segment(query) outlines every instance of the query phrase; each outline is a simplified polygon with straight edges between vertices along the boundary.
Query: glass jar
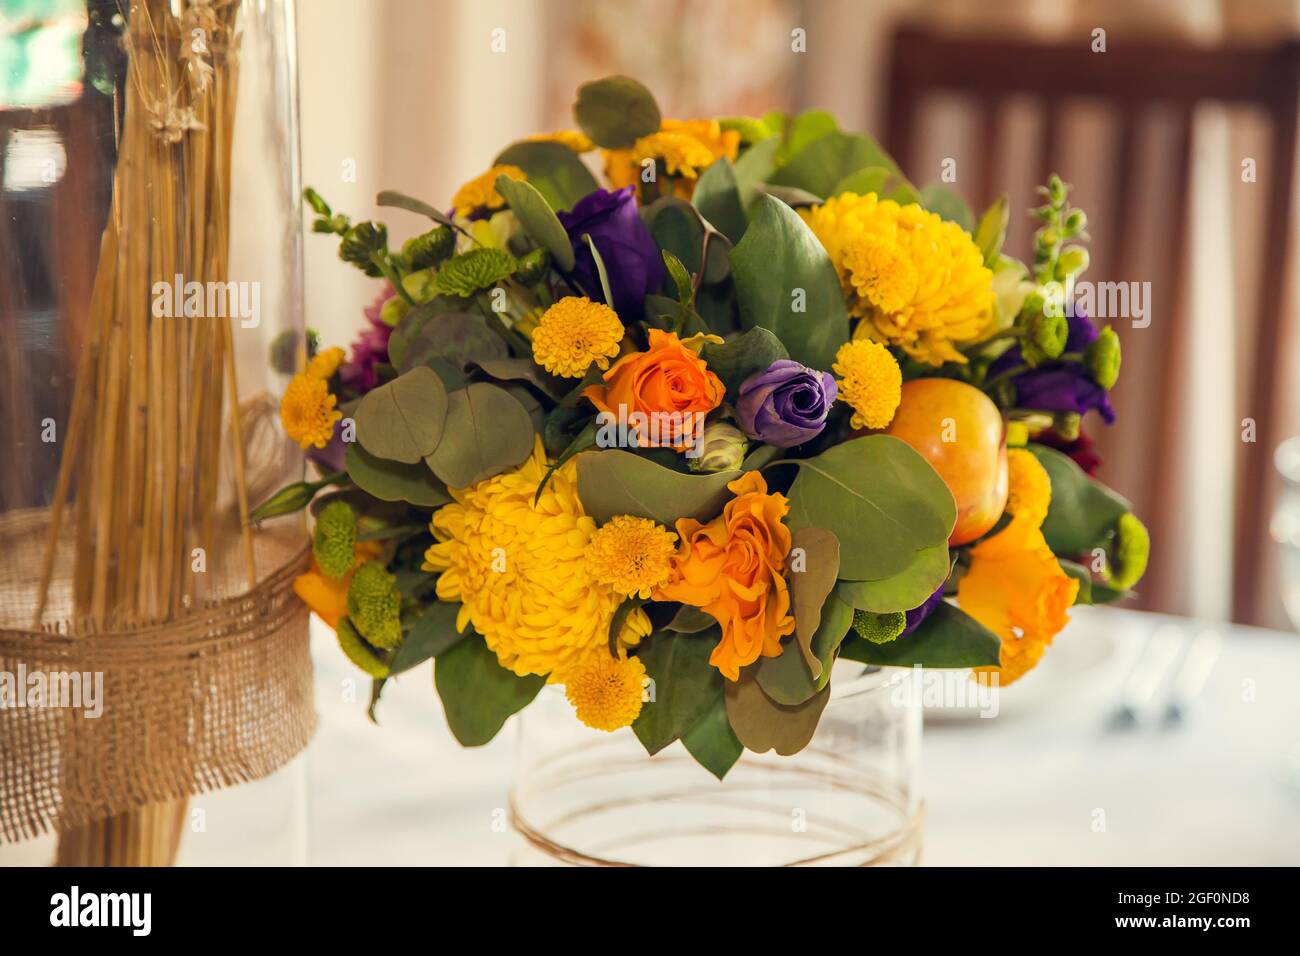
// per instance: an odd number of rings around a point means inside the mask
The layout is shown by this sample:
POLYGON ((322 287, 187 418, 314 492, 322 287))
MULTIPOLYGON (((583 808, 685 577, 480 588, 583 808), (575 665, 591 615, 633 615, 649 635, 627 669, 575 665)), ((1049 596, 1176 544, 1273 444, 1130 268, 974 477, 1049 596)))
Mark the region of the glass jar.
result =
POLYGON ((304 358, 295 6, 293 0, 13 0, 0 18, 0 439, 6 451, 5 481, 0 482, 0 672, 22 691, 0 704, 0 856, 56 858, 45 846, 58 833, 58 862, 100 865, 221 861, 293 863, 304 856, 290 819, 303 813, 298 766, 281 788, 273 778, 302 750, 315 727, 306 611, 292 598, 291 581, 308 554, 301 516, 253 524, 250 509, 303 473, 302 454, 279 427, 278 396, 304 358), (263 819, 282 821, 275 833, 213 821, 228 786, 260 787, 263 819), (61 688, 61 695, 31 695, 31 679, 61 688))
POLYGON ((516 865, 880 866, 916 864, 920 857, 922 809, 918 783, 922 719, 916 674, 907 669, 869 669, 839 661, 833 674, 831 695, 811 743, 791 757, 746 752, 720 782, 676 743, 650 758, 630 729, 606 734, 580 724, 559 687, 549 687, 521 714, 510 810, 517 836, 516 865))

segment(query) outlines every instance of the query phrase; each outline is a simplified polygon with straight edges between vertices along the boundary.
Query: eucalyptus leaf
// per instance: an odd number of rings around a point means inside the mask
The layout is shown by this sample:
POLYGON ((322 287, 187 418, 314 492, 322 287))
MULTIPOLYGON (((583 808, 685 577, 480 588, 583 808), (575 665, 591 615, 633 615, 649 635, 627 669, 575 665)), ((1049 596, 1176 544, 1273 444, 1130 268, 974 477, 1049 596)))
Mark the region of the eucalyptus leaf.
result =
POLYGON ((873 665, 910 667, 918 664, 934 668, 965 668, 999 664, 1001 643, 998 635, 952 604, 943 601, 913 633, 885 644, 875 644, 851 633, 841 646, 840 657, 873 665))
POLYGON ((948 577, 951 565, 947 542, 914 552, 912 562, 900 572, 883 579, 859 581, 840 581, 836 587, 836 594, 853 607, 876 613, 887 613, 910 610, 918 607, 935 592, 948 577))
POLYGON ((453 313, 438 316, 424 325, 408 344, 403 359, 403 371, 426 364, 437 370, 439 366, 430 363, 431 359, 440 359, 462 372, 472 364, 508 358, 509 351, 504 341, 489 328, 483 316, 475 313, 453 313))
POLYGON ((945 545, 957 518, 954 499, 946 484, 920 454, 898 439, 888 435, 871 435, 846 441, 811 459, 793 461, 800 469, 789 493, 791 503, 788 524, 794 529, 805 527, 853 529, 840 540, 840 577, 852 581, 876 581, 899 574, 917 560, 916 552, 945 545))
POLYGON ((529 358, 513 358, 505 357, 476 360, 472 363, 492 379, 508 381, 521 381, 533 386, 548 397, 558 400, 567 392, 564 381, 548 374, 529 358))
POLYGON ((577 457, 578 493, 587 513, 600 523, 622 514, 652 519, 671 528, 678 518, 689 517, 705 521, 717 515, 731 495, 726 485, 740 476, 740 471, 728 471, 711 474, 686 474, 666 468, 644 457, 624 450, 607 448, 596 452, 585 452, 577 457))
POLYGON ((790 357, 816 370, 830 370, 837 349, 848 340, 848 320, 839 279, 823 246, 790 206, 763 195, 756 200, 752 219, 743 239, 731 252, 732 270, 743 328, 764 327, 776 335, 789 352, 790 357))
POLYGON ((742 333, 734 335, 721 344, 706 343, 701 353, 708 367, 725 385, 729 394, 734 396, 735 390, 751 375, 766 370, 773 362, 789 357, 785 347, 773 332, 763 327, 754 327, 742 333))
POLYGON ((724 157, 720 157, 699 175, 691 200, 703 217, 727 237, 733 245, 739 242, 745 232, 747 221, 733 165, 724 157))
POLYGON ((666 629, 675 632, 689 634, 699 633, 717 624, 716 619, 700 609, 690 605, 683 604, 666 626, 666 629))
POLYGON ((345 467, 351 480, 362 490, 380 500, 390 502, 403 501, 418 507, 435 508, 452 501, 446 489, 423 463, 408 464, 376 457, 367 452, 358 442, 348 443, 345 454, 345 467))
POLYGON ((775 703, 785 705, 802 704, 827 685, 836 653, 852 625, 854 610, 831 593, 820 612, 816 631, 809 637, 810 664, 801 653, 797 653, 797 638, 785 638, 783 653, 776 657, 760 657, 753 667, 754 677, 767 696, 775 703))
POLYGON ((395 326, 389 337, 388 348, 389 360, 396 369, 402 367, 406 349, 410 341, 431 321, 438 316, 466 311, 469 300, 457 297, 437 296, 428 302, 412 307, 395 326))
POLYGON ((790 756, 800 751, 811 741, 830 694, 829 685, 798 706, 777 704, 765 694, 749 669, 744 669, 740 681, 726 681, 724 687, 726 713, 732 730, 745 748, 759 754, 773 749, 780 756, 790 756))
POLYGON ((792 556, 788 577, 792 612, 796 623, 795 640, 813 677, 820 677, 822 673, 821 659, 811 644, 821 622, 822 608, 835 585, 839 570, 840 543, 834 532, 824 528, 801 527, 792 534, 791 556, 799 555, 797 563, 792 556))
POLYGON ((425 459, 430 469, 451 488, 463 488, 522 463, 532 453, 535 433, 528 412, 515 397, 496 385, 478 382, 450 394, 446 416, 447 427, 442 440, 425 459))
POLYGON ((964 199, 955 192, 940 184, 931 184, 922 188, 920 196, 922 205, 928 210, 939 214, 941 218, 956 224, 969 233, 974 227, 972 214, 964 199))
POLYGON ((835 186, 849 174, 865 167, 880 166, 896 173, 900 172, 893 160, 872 138, 863 134, 842 132, 837 130, 825 134, 811 141, 776 172, 769 181, 775 185, 795 186, 820 196, 830 196, 835 186))
POLYGON ((560 143, 540 141, 524 141, 513 144, 496 157, 494 165, 512 165, 524 170, 528 181, 556 212, 568 210, 582 198, 599 188, 595 178, 574 152, 560 143))
POLYGON ((637 654, 652 681, 652 700, 646 702, 632 727, 634 732, 649 754, 655 754, 685 733, 703 714, 720 690, 723 678, 708 660, 720 636, 717 628, 699 635, 687 635, 662 632, 644 638, 637 654))
POLYGON ((537 188, 525 181, 514 180, 502 174, 497 178, 496 189, 507 202, 527 235, 549 252, 553 260, 561 271, 568 272, 574 268, 575 256, 569 236, 550 205, 537 188))
POLYGON ((356 409, 355 417, 358 441, 369 453, 379 458, 412 464, 429 454, 438 446, 443 435, 448 409, 448 397, 442 381, 430 368, 419 367, 411 369, 392 381, 367 393, 356 409))
POLYGON ((1129 502, 1085 474, 1073 460, 1055 449, 1032 443, 1028 446, 1047 472, 1051 483, 1051 500, 1047 517, 1042 526, 1044 536, 1055 555, 1071 557, 1086 555, 1095 547, 1101 546, 1110 534, 1120 516, 1132 509, 1129 502))
POLYGON ((545 684, 545 677, 533 675, 521 677, 500 665, 496 656, 479 635, 472 633, 453 643, 439 654, 434 669, 435 686, 443 705, 449 727, 462 746, 481 746, 491 741, 509 717, 530 703, 545 684))
POLYGON ((427 660, 440 656, 465 636, 456 630, 456 621, 461 604, 433 600, 416 620, 395 653, 390 669, 390 674, 397 674, 411 669, 427 660))
POLYGON ((651 92, 642 84, 631 77, 615 75, 586 83, 579 87, 573 110, 575 121, 585 134, 599 146, 610 149, 629 148, 638 139, 658 131, 662 121, 659 108, 651 92))
POLYGON ((715 776, 718 780, 722 780, 743 753, 743 747, 730 726, 726 712, 724 696, 720 688, 708 709, 681 737, 684 747, 698 763, 715 776))

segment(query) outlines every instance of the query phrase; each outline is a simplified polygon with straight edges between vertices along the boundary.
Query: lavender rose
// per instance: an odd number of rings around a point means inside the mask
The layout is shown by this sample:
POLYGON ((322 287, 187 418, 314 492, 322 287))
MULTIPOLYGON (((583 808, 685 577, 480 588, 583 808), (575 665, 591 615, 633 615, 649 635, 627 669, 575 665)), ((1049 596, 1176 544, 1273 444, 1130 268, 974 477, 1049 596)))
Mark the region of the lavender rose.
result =
POLYGON ((773 362, 766 370, 750 376, 740 386, 735 408, 741 427, 750 437, 778 447, 790 447, 812 439, 823 430, 837 393, 836 383, 831 373, 814 370, 788 358, 773 362))
POLYGON ((570 212, 558 212, 558 218, 568 234, 574 251, 576 263, 571 275, 595 301, 604 301, 598 269, 584 235, 590 235, 605 267, 613 302, 607 303, 627 322, 643 318, 645 295, 658 291, 667 273, 659 248, 639 214, 632 186, 617 191, 597 190, 579 200, 570 212))

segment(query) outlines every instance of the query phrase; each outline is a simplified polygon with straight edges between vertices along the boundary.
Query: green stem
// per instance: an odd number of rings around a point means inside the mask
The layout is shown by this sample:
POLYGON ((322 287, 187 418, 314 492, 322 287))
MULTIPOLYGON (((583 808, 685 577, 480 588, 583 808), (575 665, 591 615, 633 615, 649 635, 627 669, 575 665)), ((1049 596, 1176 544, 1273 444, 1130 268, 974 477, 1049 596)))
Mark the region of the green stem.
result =
POLYGON ((404 288, 400 278, 389 262, 377 252, 371 253, 370 260, 381 272, 394 288, 397 293, 412 307, 418 304, 404 288))

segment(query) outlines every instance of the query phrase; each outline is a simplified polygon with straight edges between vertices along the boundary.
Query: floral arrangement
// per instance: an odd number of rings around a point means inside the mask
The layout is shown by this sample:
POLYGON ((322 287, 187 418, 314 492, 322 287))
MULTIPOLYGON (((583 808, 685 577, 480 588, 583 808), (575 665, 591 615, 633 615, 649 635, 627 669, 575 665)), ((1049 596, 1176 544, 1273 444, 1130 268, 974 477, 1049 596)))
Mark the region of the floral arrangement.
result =
POLYGON ((451 729, 464 745, 484 744, 547 683, 562 685, 579 721, 605 732, 630 726, 651 754, 676 740, 720 779, 745 749, 792 754, 808 743, 827 701, 833 662, 972 669, 980 680, 1011 683, 1036 665, 1076 603, 1112 601, 1128 592, 1144 572, 1149 540, 1125 501, 1089 476, 1097 464, 1080 421, 1094 410, 1108 423, 1120 358, 1118 338, 1073 309, 1062 293, 1087 265, 1085 221, 1056 177, 1044 188, 1032 268, 1001 252, 1009 213, 1004 199, 976 219, 947 188, 916 189, 871 137, 841 130, 827 113, 680 121, 663 118, 649 90, 625 76, 585 84, 573 107, 577 128, 513 143, 441 208, 389 191, 378 202, 425 218, 429 227, 392 248, 385 224, 350 221, 308 189, 315 231, 338 236, 340 258, 384 283, 353 349, 314 349, 282 397, 282 425, 320 467, 320 478, 284 488, 258 510, 258 518, 309 506, 315 519, 313 564, 296 591, 336 632, 343 651, 374 680, 371 715, 385 682, 429 659, 451 729))

